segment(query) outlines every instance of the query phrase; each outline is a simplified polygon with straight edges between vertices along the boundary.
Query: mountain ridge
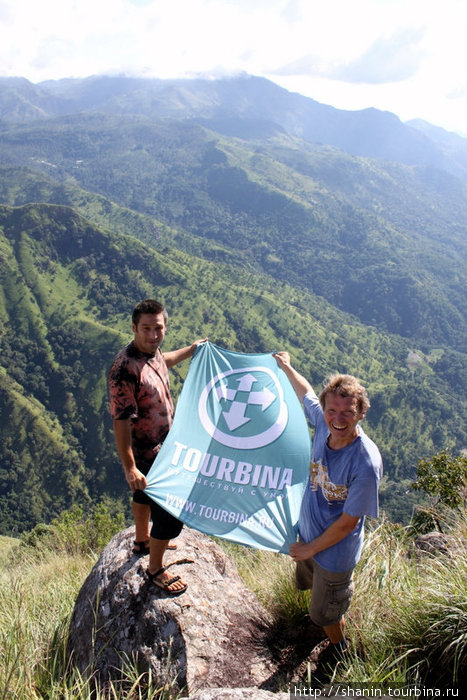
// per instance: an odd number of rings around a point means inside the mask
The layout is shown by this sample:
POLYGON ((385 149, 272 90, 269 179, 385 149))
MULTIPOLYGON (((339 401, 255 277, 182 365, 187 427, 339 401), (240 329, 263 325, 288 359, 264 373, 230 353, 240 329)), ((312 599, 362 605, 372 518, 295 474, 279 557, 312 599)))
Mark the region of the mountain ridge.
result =
POLYGON ((462 351, 467 330, 463 289, 467 294, 467 185, 453 176, 437 170, 354 157, 333 147, 311 144, 290 136, 256 141, 228 138, 186 120, 154 120, 116 115, 83 114, 12 126, 0 131, 0 157, 5 164, 31 166, 58 181, 74 183, 131 210, 137 211, 162 223, 167 230, 184 232, 177 240, 191 252, 202 248, 208 258, 215 246, 234 252, 239 263, 307 288, 368 324, 423 342, 449 344, 462 351), (328 265, 336 269, 331 281, 328 265))
POLYGON ((38 118, 38 105, 42 109, 49 105, 48 117, 89 110, 125 114, 141 114, 157 118, 175 117, 195 120, 221 133, 246 137, 255 124, 257 135, 263 136, 272 130, 284 130, 305 140, 330 144, 354 155, 400 161, 410 165, 431 165, 467 180, 467 139, 457 136, 455 154, 446 145, 445 130, 416 128, 408 123, 404 124, 395 114, 370 107, 362 110, 341 110, 296 93, 290 92, 264 78, 243 74, 232 78, 167 80, 118 76, 91 76, 87 78, 44 81, 34 86, 23 79, 0 79, 0 119, 7 121, 25 120, 28 116, 27 107, 28 100, 31 108, 28 118, 38 118), (14 109, 14 90, 18 92, 18 108, 14 109), (9 98, 5 107, 5 91, 9 98))

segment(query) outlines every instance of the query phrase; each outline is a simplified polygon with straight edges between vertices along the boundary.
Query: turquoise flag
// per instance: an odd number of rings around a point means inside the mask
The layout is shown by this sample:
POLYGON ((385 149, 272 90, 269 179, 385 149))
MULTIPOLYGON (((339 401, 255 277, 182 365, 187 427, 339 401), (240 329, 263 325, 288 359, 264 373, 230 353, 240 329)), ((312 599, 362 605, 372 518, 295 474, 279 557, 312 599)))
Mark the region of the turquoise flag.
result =
POLYGON ((302 408, 289 382, 271 354, 244 354, 228 351, 208 342, 199 345, 193 357, 178 402, 173 425, 148 475, 146 493, 166 510, 189 526, 206 533, 260 549, 288 552, 290 544, 296 541, 298 514, 309 469, 311 449, 311 439, 302 408))

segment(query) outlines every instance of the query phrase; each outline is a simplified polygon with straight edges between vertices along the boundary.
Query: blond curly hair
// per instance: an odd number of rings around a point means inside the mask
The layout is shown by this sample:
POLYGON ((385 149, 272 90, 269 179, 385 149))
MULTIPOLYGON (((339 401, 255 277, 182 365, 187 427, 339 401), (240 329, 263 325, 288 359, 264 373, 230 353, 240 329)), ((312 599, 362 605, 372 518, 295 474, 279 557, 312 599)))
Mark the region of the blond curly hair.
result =
POLYGON ((370 406, 369 398, 366 390, 355 376, 346 374, 334 374, 327 379, 323 389, 319 395, 320 403, 323 409, 325 408, 325 397, 330 393, 344 397, 354 397, 357 401, 359 413, 365 415, 370 406))

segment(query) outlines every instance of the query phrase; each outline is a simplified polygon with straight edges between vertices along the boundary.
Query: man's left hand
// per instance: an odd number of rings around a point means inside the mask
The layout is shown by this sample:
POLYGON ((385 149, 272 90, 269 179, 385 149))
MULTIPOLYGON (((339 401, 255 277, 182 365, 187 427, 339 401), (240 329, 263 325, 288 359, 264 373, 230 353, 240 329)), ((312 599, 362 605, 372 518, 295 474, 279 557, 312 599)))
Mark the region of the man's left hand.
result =
POLYGON ((305 560, 310 558, 314 555, 315 551, 314 552, 313 542, 309 543, 302 542, 298 542, 290 545, 289 553, 292 559, 296 562, 305 560))
POLYGON ((208 338, 203 338, 205 339, 199 339, 193 342, 191 346, 192 352, 193 354, 199 345, 208 341, 208 338))

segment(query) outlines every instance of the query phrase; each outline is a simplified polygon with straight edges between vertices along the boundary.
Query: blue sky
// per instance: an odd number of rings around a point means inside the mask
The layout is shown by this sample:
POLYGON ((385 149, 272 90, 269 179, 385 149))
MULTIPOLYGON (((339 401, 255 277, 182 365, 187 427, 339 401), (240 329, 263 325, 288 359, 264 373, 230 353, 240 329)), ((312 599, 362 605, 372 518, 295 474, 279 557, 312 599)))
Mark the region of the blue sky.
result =
POLYGON ((467 136, 467 0, 254 0, 58 0, 0 0, 0 76, 24 76, 32 81, 117 73, 164 78, 231 75, 241 72, 264 76, 286 88, 339 108, 352 110, 373 107, 394 112, 402 119, 421 118, 434 124, 467 136))

